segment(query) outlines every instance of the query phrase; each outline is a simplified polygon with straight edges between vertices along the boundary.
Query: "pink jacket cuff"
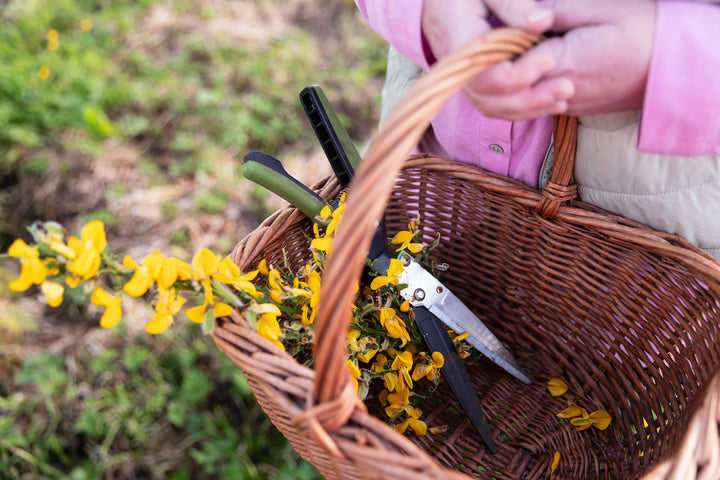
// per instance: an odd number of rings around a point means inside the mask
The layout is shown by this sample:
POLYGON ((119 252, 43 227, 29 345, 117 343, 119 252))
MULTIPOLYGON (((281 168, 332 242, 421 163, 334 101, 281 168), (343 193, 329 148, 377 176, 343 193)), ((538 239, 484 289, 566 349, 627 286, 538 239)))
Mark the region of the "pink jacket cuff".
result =
POLYGON ((720 153, 720 49, 717 42, 720 25, 720 6, 710 4, 670 0, 660 0, 657 4, 657 17, 653 48, 641 122, 638 148, 643 151, 668 155, 695 156, 720 153))

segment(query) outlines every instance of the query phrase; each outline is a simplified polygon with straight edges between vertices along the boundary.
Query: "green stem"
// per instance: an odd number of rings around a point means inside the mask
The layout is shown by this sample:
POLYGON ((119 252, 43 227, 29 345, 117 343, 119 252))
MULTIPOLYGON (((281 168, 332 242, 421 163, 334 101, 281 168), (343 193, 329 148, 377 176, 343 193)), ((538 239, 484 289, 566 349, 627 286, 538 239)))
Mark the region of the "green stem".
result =
POLYGON ((38 459, 28 451, 10 444, 0 438, 0 446, 5 448, 18 457, 24 460, 28 463, 38 468, 55 478, 65 478, 65 473, 43 462, 38 459))

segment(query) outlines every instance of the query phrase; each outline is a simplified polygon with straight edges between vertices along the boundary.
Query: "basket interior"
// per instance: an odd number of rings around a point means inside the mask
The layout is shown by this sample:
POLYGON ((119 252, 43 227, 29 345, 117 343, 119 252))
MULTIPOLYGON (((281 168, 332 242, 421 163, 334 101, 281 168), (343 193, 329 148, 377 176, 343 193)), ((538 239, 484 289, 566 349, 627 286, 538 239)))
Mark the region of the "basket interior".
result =
MULTIPOLYGON (((682 264, 632 243, 565 221, 543 219, 526 204, 487 185, 514 181, 480 172, 475 178, 454 176, 442 168, 414 167, 410 163, 397 179, 385 213, 389 235, 406 228, 408 221, 417 218, 428 245, 438 233, 442 240, 433 253, 436 260, 450 265, 440 279, 466 303, 507 346, 534 384, 524 386, 486 359, 474 363, 467 368, 492 428, 499 451, 492 456, 460 411, 448 387, 443 386, 420 407, 429 426, 447 426, 446 433, 412 438, 443 465, 478 478, 548 478, 554 454, 559 451, 561 459, 553 478, 634 478, 671 451, 684 432, 693 410, 695 397, 717 368, 720 351, 718 342, 719 296, 682 264), (612 415, 612 425, 603 432, 593 428, 580 432, 555 414, 567 407, 570 396, 589 411, 604 409, 612 415), (569 395, 554 398, 546 390, 548 378, 562 378, 569 386, 569 395)), ((301 220, 263 248, 263 258, 277 266, 295 271, 310 259, 308 243, 312 230, 309 220, 301 220)), ((286 434, 301 454, 310 460, 323 457, 309 451, 306 442, 286 434)), ((377 418, 384 419, 382 408, 372 395, 365 404, 377 418)), ((285 434, 288 412, 268 412, 285 434)), ((262 396, 262 378, 254 379, 251 373, 248 377, 257 395, 262 396)), ((274 400, 260 401, 264 409, 272 408, 274 400)), ((528 187, 522 198, 540 194, 528 187)), ((582 203, 572 209, 585 212, 582 203)))
POLYGON ((626 478, 639 475, 646 467, 669 452, 684 432, 698 392, 719 365, 718 324, 720 317, 718 296, 683 264, 588 228, 554 220, 546 220, 508 195, 500 194, 445 174, 442 169, 406 168, 397 181, 386 214, 389 231, 404 229, 407 221, 419 215, 419 223, 429 244, 438 232, 442 238, 433 255, 451 267, 440 277, 486 324, 501 339, 536 383, 525 387, 486 359, 468 369, 490 422, 498 431, 500 453, 489 456, 468 422, 449 413, 446 405, 454 400, 448 389, 422 409, 429 424, 452 425, 445 437, 427 437, 418 440, 442 462, 473 475, 491 479, 493 468, 512 479, 537 469, 544 477, 556 451, 562 456, 554 476, 558 478, 626 478), (605 409, 614 419, 606 431, 591 429, 580 432, 555 415, 567 406, 568 396, 552 398, 545 387, 549 378, 562 378, 587 410, 605 409))

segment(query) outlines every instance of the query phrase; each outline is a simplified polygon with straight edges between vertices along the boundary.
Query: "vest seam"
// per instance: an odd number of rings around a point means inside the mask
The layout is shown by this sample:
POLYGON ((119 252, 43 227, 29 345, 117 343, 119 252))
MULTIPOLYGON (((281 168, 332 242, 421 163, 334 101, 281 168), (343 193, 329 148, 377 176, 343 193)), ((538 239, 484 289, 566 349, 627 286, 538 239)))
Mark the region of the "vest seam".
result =
POLYGON ((671 195, 672 194, 690 191, 701 187, 705 187, 713 185, 720 184, 720 179, 716 179, 709 181, 685 186, 669 190, 649 193, 640 193, 622 192, 606 190, 600 188, 579 184, 578 187, 583 190, 601 193, 631 197, 654 197, 671 195))

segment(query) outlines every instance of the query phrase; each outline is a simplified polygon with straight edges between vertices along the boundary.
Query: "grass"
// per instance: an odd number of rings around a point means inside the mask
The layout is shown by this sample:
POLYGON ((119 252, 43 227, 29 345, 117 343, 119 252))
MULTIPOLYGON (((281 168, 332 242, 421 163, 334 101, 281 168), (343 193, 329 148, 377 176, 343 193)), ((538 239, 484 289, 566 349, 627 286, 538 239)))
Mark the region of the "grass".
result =
MULTIPOLYGON (((307 84, 321 84, 356 141, 367 139, 375 128, 386 46, 365 24, 351 1, 157 0, 12 0, 0 3, 0 207, 0 251, 5 251, 14 238, 29 239, 25 228, 35 220, 58 220, 74 234, 88 220, 103 219, 113 251, 141 258, 156 249, 186 259, 203 246, 225 253, 278 205, 277 200, 241 177, 238 159, 251 149, 264 150, 295 165, 295 175, 330 171, 326 164, 307 164, 320 150, 296 97, 307 84)), ((122 326, 108 332, 98 327, 98 312, 87 304, 87 292, 69 292, 60 308, 51 309, 36 295, 18 295, 6 287, 17 275, 18 263, 0 257, 0 468, 0 478, 313 479, 321 477, 313 467, 301 460, 260 410, 240 370, 192 325, 176 324, 167 334, 151 337, 141 332, 149 311, 141 304, 126 305, 122 326)))

